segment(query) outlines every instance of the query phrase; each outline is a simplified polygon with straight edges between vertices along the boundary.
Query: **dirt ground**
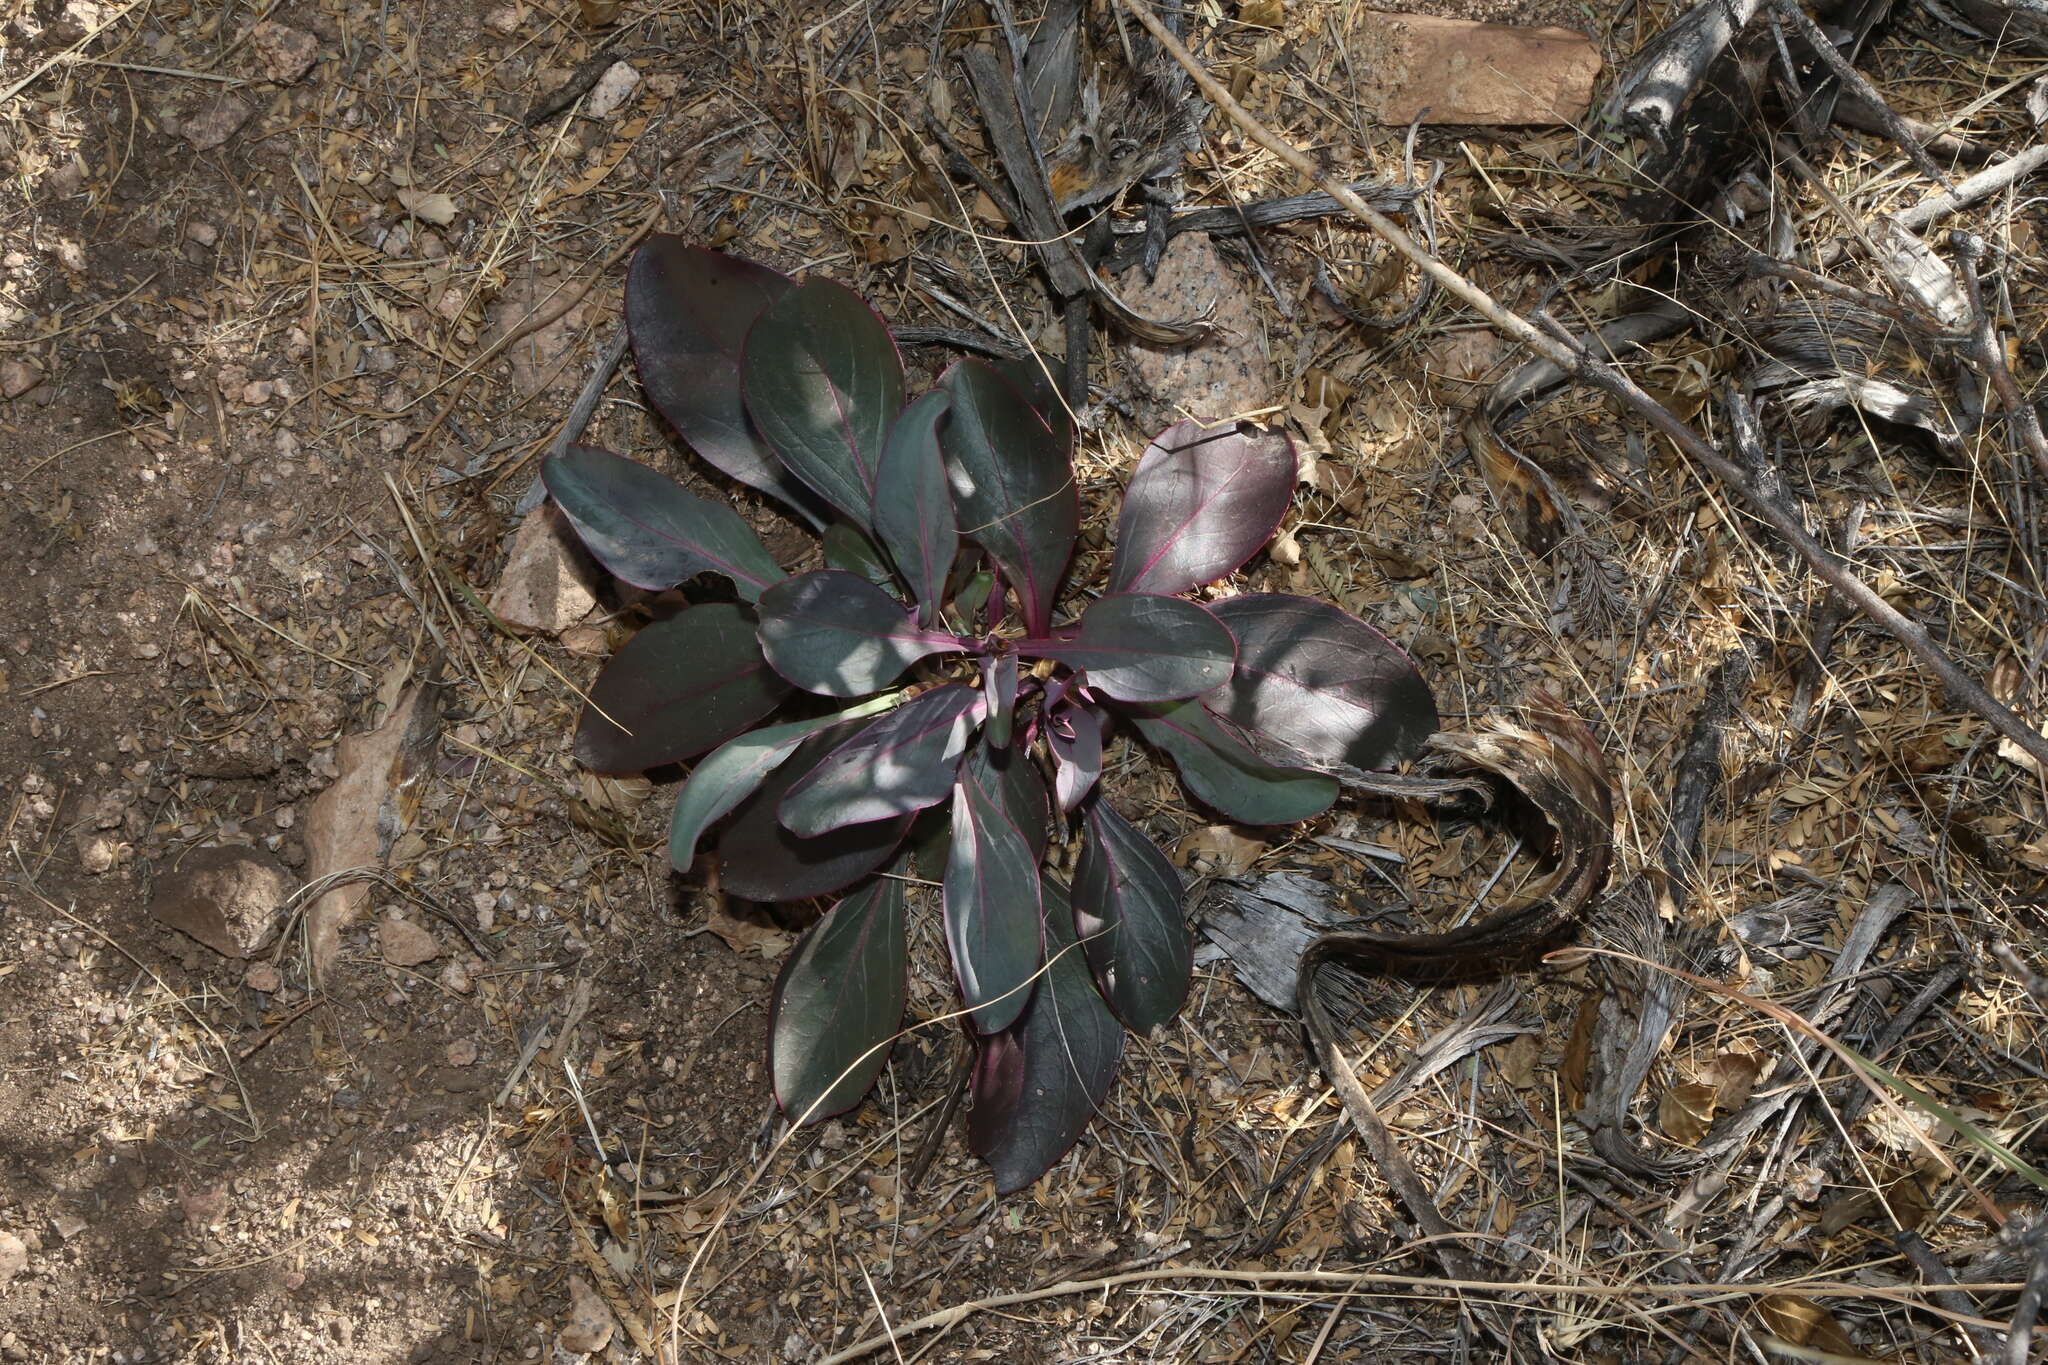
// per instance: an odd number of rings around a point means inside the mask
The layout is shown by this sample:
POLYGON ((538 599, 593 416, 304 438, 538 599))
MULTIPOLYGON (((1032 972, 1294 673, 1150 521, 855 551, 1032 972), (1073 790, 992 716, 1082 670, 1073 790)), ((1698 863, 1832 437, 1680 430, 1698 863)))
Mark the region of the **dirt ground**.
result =
MULTIPOLYGON (((622 255, 650 226, 854 282, 894 321, 957 326, 924 286, 945 279, 976 310, 1037 290, 1021 251, 995 240, 971 279, 954 238, 925 234, 938 275, 914 280, 884 234, 941 207, 858 101, 821 101, 825 66, 879 100, 926 70, 931 7, 637 5, 471 0, 442 4, 8 0, 0 78, 0 368, 0 553, 0 1233, 19 1238, 26 1264, 0 1281, 0 1360, 47 1362, 486 1362, 572 1358, 579 1323, 616 1318, 606 1360, 818 1360, 891 1322, 990 1295, 1165 1266, 1432 1273, 1349 1142, 1296 1194, 1292 1162, 1339 1119, 1292 1018, 1257 1003, 1219 962, 1203 966, 1183 1020, 1131 1048, 1109 1109, 1050 1179, 1005 1201, 953 1135, 914 1191, 903 1180, 938 1115, 961 1043, 944 1027, 913 1032, 868 1105, 790 1139, 762 1075, 766 995, 798 917, 733 916, 665 857, 670 773, 643 784, 592 780, 568 756, 580 688, 629 629, 616 596, 577 634, 508 638, 484 614, 540 458, 617 331, 622 255), (382 862, 325 978, 312 979, 298 897, 244 958, 201 944, 151 911, 217 848, 245 850, 289 893, 315 872, 308 817, 404 686, 430 683, 431 742, 407 759, 382 862), (608 113, 523 117, 597 52, 631 62, 640 79, 608 113)), ((1416 651, 1452 724, 1560 680, 1602 711, 1624 794, 1624 879, 1654 862, 1665 781, 1701 686, 1743 617, 1742 575, 1780 571, 1724 546, 1647 626, 1559 634, 1546 594, 1503 551, 1475 468, 1447 460, 1457 413, 1505 354, 1468 318, 1368 348, 1308 298, 1308 238, 1277 260, 1307 321, 1270 337, 1290 392, 1311 368, 1367 394, 1326 431, 1322 490, 1304 491, 1296 563, 1261 562, 1246 583, 1332 593, 1416 651)), ((1716 823, 1713 914, 1798 902, 1821 938, 1902 861, 1943 868, 1956 854, 1855 853, 1867 810, 1925 817, 1936 777, 1990 751, 1887 640, 1855 637, 1817 747, 1716 823), (1878 744, 1879 714, 1920 720, 1878 744)), ((1451 1351, 1457 1316, 1415 1317, 1396 1295, 1346 1313, 1336 1297, 1165 1283, 980 1314, 946 1336, 932 1359, 1377 1360, 1451 1351)), ((1587 994, 1577 967, 1518 997, 1515 1041, 1437 1082, 1398 1121, 1432 1145, 1516 1133, 1444 1183, 1498 1233, 1559 1212, 1530 1279, 1582 1273, 1616 1223, 1550 1166, 1569 1105, 1554 1085, 1587 994)), ((1195 871, 1332 867, 1343 860, 1273 832, 1216 830, 1134 754, 1124 775, 1157 788, 1146 824, 1195 871)), ((2031 1133, 2043 1073, 1994 1060, 2033 1045, 2010 992, 1987 986, 1957 1006, 1995 1057, 1949 1097, 2031 1133)), ((1476 887, 1503 845, 1357 807, 1314 831, 1400 845, 1412 880, 1476 887)), ((1230 37, 1269 113, 1315 107, 1332 53, 1312 40, 1328 6, 1299 3, 1284 48, 1230 37)), ((1966 824, 2023 852, 1996 865, 2015 886, 2040 865, 2039 787, 2010 765, 1968 789, 1966 824)), ((628 364, 606 386, 586 437, 723 491, 647 411, 628 364)), ((1615 555, 1652 583, 1674 523, 1707 538, 1727 507, 1683 482, 1623 531, 1615 555)), ((1558 1309, 1560 1359, 1637 1360, 1654 1330, 1613 1327, 1598 1296, 1558 1309)), ((1768 1272, 1846 1276, 1864 1253, 1854 1218, 1814 1232, 1768 1272)), ((1084 442, 1084 474, 1106 487, 1149 434, 1109 405, 1084 442)), ((912 1020, 950 1008, 942 945, 928 916, 916 931, 912 1020)), ((1539 130, 1424 143, 1456 170, 1503 166, 1539 130)), ((1958 480, 1909 460, 1886 475, 1904 501, 1959 505, 1958 480)), ((1585 6, 1387 6, 1583 26, 1585 6)), ((1403 129, 1329 153, 1398 181, 1403 129)), ((1938 1198, 1956 1257, 1991 1246, 1967 1203, 1938 1198)), ((1683 1043, 1717 1056, 1753 1031, 1705 1012, 1683 1043)), ((1791 951, 1751 986, 1814 987, 1817 959, 1791 951)), ((756 499, 745 506, 790 565, 806 542, 756 499)), ((1768 768, 1767 719, 1738 739, 1730 773, 1768 768)), ((1927 1323, 1895 1358, 1941 1359, 1954 1342, 1927 1323)), ((1953 907, 1982 883, 1940 872, 1919 891, 1953 907)), ((1454 993, 1400 1028, 1455 1016, 1475 998, 1454 993)), ((1057 317, 1032 302, 1024 326, 1055 337, 1057 317)), ((1641 38, 1597 33, 1611 63, 1641 38)))

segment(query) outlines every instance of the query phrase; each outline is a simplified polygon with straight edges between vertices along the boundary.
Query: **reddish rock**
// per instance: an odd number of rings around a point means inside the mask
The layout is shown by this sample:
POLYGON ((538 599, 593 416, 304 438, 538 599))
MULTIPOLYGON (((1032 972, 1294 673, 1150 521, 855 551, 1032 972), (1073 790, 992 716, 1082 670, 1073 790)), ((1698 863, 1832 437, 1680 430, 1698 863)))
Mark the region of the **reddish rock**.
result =
POLYGON ((204 151, 219 147, 228 141, 253 114, 250 107, 231 95, 222 95, 205 106, 182 126, 182 134, 197 150, 204 151))
POLYGON ((226 957, 246 959, 267 933, 279 908, 296 885, 288 871, 272 857, 251 848, 217 847, 197 849, 154 881, 151 915, 226 957))
POLYGON ((1586 116, 1602 61, 1598 50, 1587 36, 1562 28, 1533 28, 1420 15, 1367 12, 1359 24, 1360 70, 1375 73, 1364 93, 1367 105, 1383 124, 1407 125, 1420 116, 1428 124, 1511 125, 1579 123, 1586 116))
POLYGON ((574 538, 549 503, 533 509, 514 534, 503 571, 488 606, 506 624, 516 630, 556 636, 585 621, 596 607, 593 570, 573 544, 574 538))
POLYGON ((251 44, 262 66, 266 79, 281 84, 290 84, 302 77, 318 57, 318 41, 312 34, 272 21, 266 21, 256 25, 251 34, 251 44))

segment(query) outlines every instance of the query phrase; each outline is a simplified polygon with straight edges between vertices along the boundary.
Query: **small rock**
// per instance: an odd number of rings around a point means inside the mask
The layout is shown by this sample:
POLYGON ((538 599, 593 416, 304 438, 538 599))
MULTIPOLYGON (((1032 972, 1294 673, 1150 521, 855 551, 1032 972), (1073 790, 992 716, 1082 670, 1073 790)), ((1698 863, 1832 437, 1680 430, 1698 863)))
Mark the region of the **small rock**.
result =
POLYGON ((60 1214, 52 1217, 52 1227, 60 1238, 66 1241, 75 1240, 88 1226, 87 1220, 75 1214, 60 1214))
POLYGON ((10 359, 0 363, 0 400, 14 400, 41 384, 45 377, 43 371, 33 363, 19 359, 10 359))
POLYGON ((202 247, 212 247, 219 239, 219 229, 213 224, 201 221, 193 221, 186 226, 186 235, 188 240, 202 247))
POLYGON ((558 1347, 565 1352, 587 1354, 605 1350, 616 1328, 616 1321, 609 1307, 582 1276, 572 1276, 569 1281, 570 1305, 568 1317, 558 1337, 558 1347))
POLYGON ((1273 404, 1279 389, 1279 372, 1265 348, 1264 305, 1243 273, 1228 264, 1206 234, 1186 233, 1171 240, 1153 282, 1138 278, 1124 290, 1123 299, 1138 312, 1173 323, 1207 315, 1214 329, 1208 337, 1187 345, 1165 348, 1134 342, 1125 351, 1128 370, 1154 405, 1142 414, 1151 427, 1164 425, 1185 414, 1207 423, 1273 404))
POLYGON ((559 642, 568 653, 582 658, 600 658, 608 656, 611 650, 606 632, 599 626, 579 625, 564 631, 558 637, 559 642))
POLYGON ((275 993, 281 988, 282 982, 281 974, 274 964, 267 962, 258 962, 251 966, 245 976, 244 983, 249 989, 262 993, 275 993))
POLYGON ((103 833, 81 830, 77 842, 81 868, 90 875, 102 875, 111 869, 119 859, 120 844, 118 840, 103 833))
POLYGON ((507 4, 492 10, 483 20, 485 27, 498 34, 509 37, 517 33, 523 20, 523 10, 517 5, 507 4))
POLYGON ((28 1262, 28 1249, 21 1238, 10 1232, 0 1232, 0 1290, 4 1290, 8 1283, 26 1267, 28 1262))
POLYGON ((440 954, 442 948, 431 933, 411 921, 400 918, 382 920, 378 926, 380 944, 385 963, 400 967, 415 967, 431 960, 440 954))
POLYGON ((1562 28, 1535 28, 1420 15, 1367 11, 1359 28, 1360 70, 1375 73, 1362 95, 1368 108, 1381 123, 1402 127, 1420 118, 1428 124, 1490 125, 1577 124, 1585 119, 1601 64, 1598 48, 1585 35, 1562 28))
POLYGON ((467 1067, 472 1065, 477 1061, 479 1054, 478 1044, 472 1039, 461 1039, 449 1044, 444 1052, 448 1066, 467 1067))
POLYGON ((597 608, 592 576, 551 504, 544 504, 530 512, 512 537, 506 565, 489 602, 490 610, 515 630, 557 635, 579 624, 597 608))
POLYGON ((178 1191, 178 1202, 186 1222, 193 1227, 203 1229, 212 1227, 225 1217, 230 1207, 229 1192, 223 1184, 195 1189, 180 1184, 178 1191))
POLYGON ((251 44, 261 63, 266 79, 279 84, 291 84, 303 76, 318 56, 318 41, 312 34, 273 21, 266 21, 256 25, 251 32, 251 44))
POLYGON ((625 61, 618 61, 606 70, 593 87, 585 102, 582 113, 593 118, 603 118, 611 116, 623 105, 640 83, 640 73, 625 61))
POLYGON ((473 982, 469 968, 459 961, 451 963, 443 969, 440 980, 444 988, 457 995, 468 995, 473 988, 473 982))
POLYGON ((159 876, 153 889, 151 915, 226 957, 247 958, 269 930, 277 910, 293 889, 293 880, 284 867, 268 855, 249 848, 212 847, 193 851, 175 868, 159 876))
POLYGON ((253 113, 250 107, 231 95, 222 95, 203 107, 200 111, 182 124, 181 133, 197 150, 204 151, 219 147, 237 132, 253 113))

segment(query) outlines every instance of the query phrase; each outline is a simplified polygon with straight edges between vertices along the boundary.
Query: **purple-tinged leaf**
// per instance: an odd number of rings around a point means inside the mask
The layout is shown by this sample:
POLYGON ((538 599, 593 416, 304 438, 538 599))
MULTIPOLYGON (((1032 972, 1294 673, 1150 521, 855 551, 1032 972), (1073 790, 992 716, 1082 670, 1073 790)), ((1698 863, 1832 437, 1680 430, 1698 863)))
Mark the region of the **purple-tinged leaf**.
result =
POLYGON ((1096 784, 1102 768, 1103 740, 1101 719, 1091 708, 1071 704, 1061 708, 1046 722, 1046 735, 1055 760, 1055 792, 1061 811, 1072 812, 1096 784))
POLYGON ((670 838, 671 863, 678 871, 687 872, 694 860, 698 841, 706 829, 740 804, 812 734, 889 709, 898 703, 896 696, 884 696, 828 716, 757 729, 729 741, 697 763, 680 790, 672 816, 670 838))
POLYGON ((1143 1033, 1172 1018, 1185 1000, 1192 973, 1192 948, 1183 912, 1183 889, 1178 872, 1148 837, 1125 821, 1099 793, 1084 817, 1084 838, 1071 889, 1076 931, 1103 998, 1130 1029, 1143 1033))
POLYGON ((1291 502, 1298 464, 1293 444, 1286 434, 1233 426, 1206 428, 1186 420, 1161 433, 1143 453, 1124 496, 1110 581, 1111 590, 1175 595, 1217 580, 1239 568, 1271 539, 1291 502))
POLYGON ((999 1195, 1015 1194, 1049 1171, 1079 1137, 1109 1092, 1124 1045, 1124 1029, 1095 989, 1074 942, 1067 894, 1055 878, 1044 881, 1044 934, 1051 961, 1023 1019, 1005 1032, 982 1039, 972 1078, 968 1136, 970 1148, 992 1166, 999 1195))
POLYGON ((997 748, 1007 748, 1011 742, 1013 718, 1019 683, 1018 657, 1014 650, 1007 650, 986 656, 982 659, 983 689, 991 707, 984 734, 987 744, 997 748))
POLYGON ((1061 395, 1056 381, 1048 371, 1049 359, 1038 355, 1030 355, 1019 359, 999 359, 991 362, 992 368, 1018 391, 1045 422, 1062 450, 1071 452, 1075 435, 1072 415, 1061 395))
POLYGON ((808 691, 833 696, 858 696, 884 688, 922 657, 963 648, 957 636, 920 629, 910 615, 881 588, 843 570, 819 570, 788 579, 764 593, 758 605, 760 646, 771 666, 786 680, 808 691))
POLYGON ((1191 697, 1221 685, 1230 677, 1237 646, 1229 630, 1203 607, 1181 598, 1123 592, 1098 599, 1086 609, 1074 637, 1020 640, 1016 648, 1023 654, 1052 658, 1086 673, 1087 685, 1121 701, 1147 702, 1191 697))
POLYGON ((1044 778, 1028 753, 1019 745, 999 749, 988 743, 984 741, 971 748, 964 768, 984 790, 993 792, 1030 847, 1034 862, 1042 865, 1052 834, 1049 821, 1049 798, 1044 778))
POLYGON ((746 335, 761 311, 795 286, 787 277, 757 263, 687 244, 675 234, 655 234, 635 253, 626 282, 625 311, 643 387, 658 410, 703 459, 737 480, 779 498, 821 528, 826 522, 824 504, 775 459, 745 413, 739 364, 746 335))
POLYGON ((601 773, 636 772, 697 756, 728 739, 774 709, 789 693, 791 688, 766 665, 751 614, 733 603, 696 606, 643 628, 606 664, 593 684, 572 745, 579 762, 601 773))
POLYGON ((750 602, 787 575, 733 508, 699 497, 648 466, 601 449, 572 445, 563 455, 551 457, 543 464, 543 482, 585 546, 612 574, 635 586, 659 592, 707 570, 730 577, 741 597, 750 602))
POLYGON ((1034 986, 1032 979, 1042 961, 1039 871, 1031 846, 998 796, 977 779, 970 764, 963 767, 953 795, 951 847, 943 880, 944 925, 954 967, 976 1031, 994 1033, 1014 1022, 1029 1002, 1034 986))
POLYGON ((955 684, 930 690, 881 717, 832 752, 788 791, 779 808, 779 819, 794 833, 808 839, 846 826, 910 814, 943 801, 951 793, 960 757, 983 707, 982 697, 970 686, 955 684))
MULTIPOLYGON (((971 630, 972 624, 987 606, 994 591, 995 583, 993 574, 985 570, 979 570, 967 576, 954 596, 953 605, 956 619, 971 630)), ((991 619, 986 625, 992 630, 995 622, 991 619)))
POLYGON ((907 1003, 904 883, 894 877, 879 877, 841 901, 800 937, 777 978, 770 1009, 770 1067, 777 1102, 794 1123, 811 1123, 852 1108, 872 1086, 885 1063, 907 1003))
POLYGON ((814 275, 763 310, 748 334, 742 356, 742 387, 747 412, 783 466, 863 531, 869 529, 876 474, 887 430, 903 405, 903 372, 900 357, 884 323, 856 294, 830 280, 814 275))
POLYGON ((958 547, 957 524, 936 429, 952 402, 950 393, 940 390, 920 396, 896 419, 884 444, 874 492, 873 523, 877 536, 918 603, 920 624, 935 626, 958 547))
POLYGON ((1078 536, 1078 499, 1067 451, 1018 391, 984 363, 970 359, 955 364, 940 381, 955 399, 941 433, 961 535, 985 549, 1018 598, 1028 632, 1041 636, 1048 631, 1058 588, 1078 536))
POLYGON ((1418 755, 1439 722, 1431 690, 1405 651, 1367 623, 1329 603, 1291 594, 1253 594, 1230 598, 1211 607, 1240 642, 1236 666, 1228 683, 1202 699, 1205 706, 1250 733, 1276 741, 1320 766, 1369 770, 1390 767, 1418 755))
POLYGON ((825 567, 851 572, 894 594, 896 579, 880 550, 862 531, 843 521, 834 521, 821 536, 825 567))
POLYGON ((850 826, 813 838, 800 838, 781 825, 777 811, 786 792, 854 732, 852 726, 836 726, 806 739, 789 759, 767 775, 754 792, 733 811, 720 836, 717 848, 724 890, 743 899, 773 902, 807 899, 836 892, 883 865, 900 844, 911 817, 850 826))
POLYGON ((1228 818, 1247 824, 1285 824, 1307 819, 1329 808, 1340 790, 1334 777, 1302 769, 1277 767, 1264 761, 1250 747, 1228 732, 1195 700, 1128 706, 1127 712, 1144 738, 1171 756, 1188 790, 1228 818))

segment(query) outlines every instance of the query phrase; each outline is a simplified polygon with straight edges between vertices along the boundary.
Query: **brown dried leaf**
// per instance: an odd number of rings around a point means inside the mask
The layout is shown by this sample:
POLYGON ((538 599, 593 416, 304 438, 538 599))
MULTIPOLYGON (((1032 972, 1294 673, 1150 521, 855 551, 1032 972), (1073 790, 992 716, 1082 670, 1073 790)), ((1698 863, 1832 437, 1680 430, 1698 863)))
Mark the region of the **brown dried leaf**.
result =
POLYGON ((1684 1082, 1672 1086, 1660 1096, 1658 1108, 1659 1128, 1672 1140, 1687 1146, 1695 1145, 1704 1137, 1710 1126, 1715 1112, 1715 1091, 1713 1086, 1696 1082, 1684 1082))
POLYGON ((1811 1299, 1786 1295, 1771 1295, 1760 1301, 1758 1311, 1770 1331, 1780 1339, 1794 1345, 1859 1359, 1862 1354, 1826 1308, 1811 1299))

